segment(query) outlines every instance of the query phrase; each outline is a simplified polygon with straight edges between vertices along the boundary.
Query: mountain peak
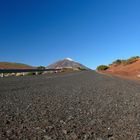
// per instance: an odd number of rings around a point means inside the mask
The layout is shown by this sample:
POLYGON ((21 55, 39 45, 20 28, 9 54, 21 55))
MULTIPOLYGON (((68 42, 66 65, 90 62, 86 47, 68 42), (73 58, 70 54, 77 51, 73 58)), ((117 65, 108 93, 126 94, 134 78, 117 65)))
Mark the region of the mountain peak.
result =
POLYGON ((73 61, 73 59, 69 58, 65 58, 65 60, 73 61))
POLYGON ((65 58, 65 59, 58 61, 46 67, 46 68, 51 69, 55 69, 62 68, 60 69, 69 68, 74 70, 85 69, 89 69, 87 67, 79 63, 74 61, 73 59, 69 58, 65 58))

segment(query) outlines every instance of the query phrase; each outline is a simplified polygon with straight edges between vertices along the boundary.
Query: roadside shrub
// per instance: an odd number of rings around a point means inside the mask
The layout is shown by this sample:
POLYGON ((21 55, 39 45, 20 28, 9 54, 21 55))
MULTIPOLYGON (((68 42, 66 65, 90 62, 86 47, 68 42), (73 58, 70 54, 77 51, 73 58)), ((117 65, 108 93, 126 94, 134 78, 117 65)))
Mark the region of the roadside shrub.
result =
MULTIPOLYGON (((36 68, 39 70, 45 70, 45 67, 44 66, 40 66, 36 68)), ((41 75, 45 72, 42 71, 39 71, 38 70, 37 75, 41 75)))
POLYGON ((28 72, 26 75, 28 76, 35 75, 37 74, 34 72, 28 72))
POLYGON ((133 57, 132 57, 126 60, 124 64, 127 65, 127 64, 131 64, 137 61, 138 58, 140 58, 139 56, 135 56, 133 57))
POLYGON ((98 72, 99 71, 103 70, 107 70, 109 67, 106 65, 101 65, 97 67, 98 72))
POLYGON ((126 65, 131 64, 135 62, 139 59, 140 59, 140 56, 135 56, 133 57, 132 57, 128 59, 119 59, 115 60, 112 64, 109 64, 109 66, 103 65, 98 66, 97 69, 98 71, 105 70, 106 70, 113 65, 113 66, 117 66, 123 64, 121 65, 126 65))
POLYGON ((122 64, 123 60, 119 59, 116 60, 111 64, 118 65, 122 64))
POLYGON ((116 65, 116 66, 121 64, 125 64, 126 62, 126 60, 122 59, 118 59, 114 61, 111 65, 116 65))
POLYGON ((44 66, 40 66, 36 68, 39 70, 45 70, 45 67, 44 66))
POLYGON ((122 63, 122 60, 118 59, 111 64, 118 64, 118 65, 122 63))
POLYGON ((36 73, 38 74, 36 75, 41 75, 45 72, 42 71, 40 71, 36 73))
POLYGON ((138 58, 140 58, 139 56, 135 56, 133 57, 132 57, 128 59, 125 60, 121 59, 123 60, 119 59, 115 60, 112 64, 109 65, 116 65, 116 66, 121 64, 125 65, 130 64, 136 61, 137 61, 138 58))

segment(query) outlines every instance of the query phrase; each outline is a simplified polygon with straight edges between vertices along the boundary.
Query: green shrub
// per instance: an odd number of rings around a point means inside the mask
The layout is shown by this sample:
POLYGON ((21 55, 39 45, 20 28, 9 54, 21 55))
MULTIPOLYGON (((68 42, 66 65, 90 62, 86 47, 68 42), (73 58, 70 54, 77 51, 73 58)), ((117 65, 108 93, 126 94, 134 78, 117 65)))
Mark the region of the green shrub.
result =
POLYGON ((42 71, 40 71, 36 73, 38 74, 36 75, 41 75, 45 72, 42 71))
POLYGON ((34 72, 29 72, 25 75, 31 76, 32 75, 36 75, 36 73, 34 72))
POLYGON ((103 70, 107 70, 109 67, 105 65, 101 65, 97 67, 98 72, 99 71, 103 70))
POLYGON ((45 67, 44 66, 40 66, 36 68, 39 70, 45 70, 45 67))
POLYGON ((132 64, 132 63, 137 61, 138 58, 140 58, 139 56, 136 56, 132 57, 126 60, 126 62, 124 64, 128 65, 126 64, 132 64))
POLYGON ((116 65, 116 66, 121 64, 125 64, 126 62, 126 60, 122 59, 118 59, 111 64, 112 65, 116 65))
POLYGON ((39 71, 38 70, 37 75, 40 75, 44 73, 45 72, 39 70, 44 70, 45 70, 45 67, 44 66, 41 66, 37 67, 37 68, 39 71))
POLYGON ((112 64, 109 64, 109 66, 103 65, 98 66, 97 69, 98 71, 105 70, 106 70, 113 65, 116 66, 121 64, 126 65, 131 64, 137 61, 140 57, 140 56, 136 56, 132 57, 128 59, 124 60, 125 59, 119 59, 115 60, 112 64))
POLYGON ((118 65, 122 63, 122 60, 118 59, 111 64, 115 64, 118 65))
POLYGON ((132 57, 128 59, 125 60, 121 59, 123 60, 119 59, 115 60, 111 65, 118 65, 122 64, 125 65, 133 63, 133 62, 137 61, 138 58, 140 58, 139 56, 136 56, 132 57))

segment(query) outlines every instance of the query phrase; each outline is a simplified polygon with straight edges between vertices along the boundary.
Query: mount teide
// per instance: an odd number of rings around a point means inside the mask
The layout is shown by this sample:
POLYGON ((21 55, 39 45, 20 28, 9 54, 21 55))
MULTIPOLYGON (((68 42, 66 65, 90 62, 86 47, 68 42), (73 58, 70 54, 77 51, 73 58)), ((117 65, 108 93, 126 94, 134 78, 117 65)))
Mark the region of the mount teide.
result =
POLYGON ((70 58, 65 58, 65 59, 58 61, 46 67, 48 69, 68 69, 79 70, 83 70, 81 69, 85 70, 88 70, 89 68, 77 62, 76 62, 70 58))

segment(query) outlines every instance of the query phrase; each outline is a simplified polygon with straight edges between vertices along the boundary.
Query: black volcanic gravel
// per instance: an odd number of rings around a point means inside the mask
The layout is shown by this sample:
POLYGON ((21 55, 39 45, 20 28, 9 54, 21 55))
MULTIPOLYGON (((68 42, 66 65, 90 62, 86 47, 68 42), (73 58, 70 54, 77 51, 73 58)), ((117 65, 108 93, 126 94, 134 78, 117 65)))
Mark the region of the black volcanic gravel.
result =
POLYGON ((0 140, 140 140, 140 84, 133 81, 125 80, 118 78, 110 76, 104 75, 99 74, 93 71, 74 73, 59 75, 58 74, 49 76, 45 75, 38 76, 16 77, 1 78, 0 81, 0 140))

